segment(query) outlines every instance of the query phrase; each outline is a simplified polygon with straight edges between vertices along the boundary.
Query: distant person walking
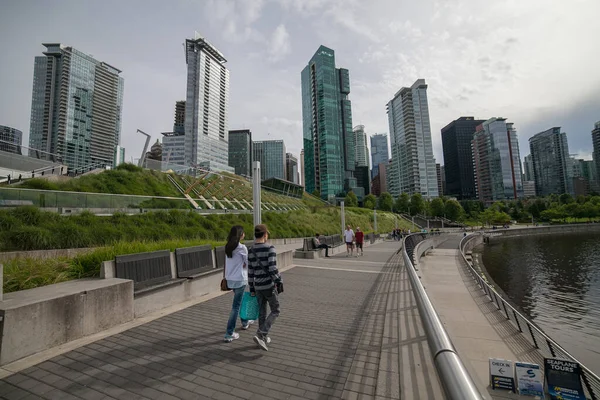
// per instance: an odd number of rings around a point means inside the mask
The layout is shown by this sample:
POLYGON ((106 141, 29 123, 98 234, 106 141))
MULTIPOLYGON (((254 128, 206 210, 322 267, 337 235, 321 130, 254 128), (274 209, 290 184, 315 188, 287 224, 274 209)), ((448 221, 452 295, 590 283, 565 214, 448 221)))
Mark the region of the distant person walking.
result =
POLYGON ((321 234, 317 233, 316 233, 314 238, 313 239, 313 243, 315 248, 322 249, 324 248, 326 253, 325 257, 329 257, 328 252, 328 251, 330 247, 329 245, 325 243, 321 243, 319 238, 321 234))
MULTIPOLYGON (((235 328, 240 309, 241 304, 244 291, 248 282, 248 251, 245 245, 239 242, 246 237, 242 226, 233 226, 229 233, 225 247, 225 252, 226 256, 225 263, 225 278, 227 281, 227 285, 234 293, 232 308, 230 314, 224 339, 225 342, 230 342, 239 338, 239 334, 235 332, 235 328)), ((241 320, 243 330, 246 330, 255 321, 251 320, 241 320)))
POLYGON ((270 245, 266 243, 270 234, 266 225, 260 224, 255 227, 254 235, 255 237, 255 243, 250 250, 248 261, 248 280, 250 288, 250 292, 257 297, 259 308, 259 324, 257 332, 254 338, 254 342, 263 350, 268 351, 268 345, 271 341, 269 334, 273 324, 280 313, 278 295, 283 292, 283 283, 276 264, 276 252, 274 246, 270 245), (270 309, 270 313, 267 317, 267 303, 270 309))
POLYGON ((347 225, 347 228, 344 233, 344 236, 347 248, 347 256, 345 257, 351 257, 353 254, 353 244, 355 236, 354 232, 351 228, 350 225, 347 225))
POLYGON ((10 185, 11 183, 11 177, 10 173, 7 177, 7 184, 10 185))
POLYGON ((360 229, 359 227, 355 228, 357 229, 355 234, 356 248, 356 257, 358 257, 359 255, 359 248, 360 250, 360 255, 364 256, 363 248, 364 238, 364 234, 360 229))

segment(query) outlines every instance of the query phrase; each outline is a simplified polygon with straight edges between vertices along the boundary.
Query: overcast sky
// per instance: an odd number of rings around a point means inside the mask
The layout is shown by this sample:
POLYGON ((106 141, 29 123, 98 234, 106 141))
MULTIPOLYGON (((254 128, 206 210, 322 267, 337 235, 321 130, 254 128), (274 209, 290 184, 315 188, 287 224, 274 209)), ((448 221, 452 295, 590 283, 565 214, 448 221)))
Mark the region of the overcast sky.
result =
POLYGON ((600 0, 516 0, 492 1, 470 0, 411 1, 399 0, 108 0, 97 1, 65 0, 0 0, 0 124, 21 129, 28 141, 34 57, 44 50, 41 42, 62 42, 121 69, 125 82, 122 139, 127 161, 139 157, 143 141, 136 128, 151 133, 155 141, 163 131, 172 131, 175 101, 185 99, 186 67, 182 42, 197 31, 224 53, 230 73, 229 129, 250 128, 254 139, 284 139, 289 152, 299 155, 302 143, 300 72, 321 44, 336 50, 336 65, 350 70, 353 125, 364 124, 368 134, 389 132, 385 105, 399 89, 422 77, 427 81, 435 160, 443 164, 440 129, 459 116, 505 117, 515 124, 520 140, 521 158, 529 154, 528 137, 554 126, 561 126, 568 135, 570 152, 591 158, 591 130, 600 117, 600 0))

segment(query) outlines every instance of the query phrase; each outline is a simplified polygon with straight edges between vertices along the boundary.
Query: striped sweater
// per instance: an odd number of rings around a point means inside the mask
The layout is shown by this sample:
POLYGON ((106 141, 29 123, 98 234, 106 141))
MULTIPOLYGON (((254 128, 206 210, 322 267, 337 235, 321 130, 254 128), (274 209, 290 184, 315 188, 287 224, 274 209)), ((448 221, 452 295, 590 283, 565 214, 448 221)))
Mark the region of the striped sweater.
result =
POLYGON ((273 288, 276 283, 282 282, 282 280, 276 265, 276 252, 274 246, 261 243, 253 245, 248 254, 248 281, 251 293, 253 293, 257 290, 268 290, 273 288))

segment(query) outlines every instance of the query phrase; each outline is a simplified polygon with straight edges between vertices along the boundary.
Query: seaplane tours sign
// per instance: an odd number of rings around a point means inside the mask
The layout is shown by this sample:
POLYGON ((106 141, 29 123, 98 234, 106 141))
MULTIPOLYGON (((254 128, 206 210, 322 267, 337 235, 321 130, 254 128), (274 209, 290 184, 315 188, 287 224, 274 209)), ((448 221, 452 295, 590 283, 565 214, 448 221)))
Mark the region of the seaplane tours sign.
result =
POLYGON ((516 392, 513 362, 508 360, 489 358, 490 378, 490 385, 492 389, 501 389, 516 392))
POLYGON ((547 391, 551 400, 584 400, 586 399, 581 382, 581 369, 579 363, 566 360, 551 358, 545 358, 545 376, 547 391))

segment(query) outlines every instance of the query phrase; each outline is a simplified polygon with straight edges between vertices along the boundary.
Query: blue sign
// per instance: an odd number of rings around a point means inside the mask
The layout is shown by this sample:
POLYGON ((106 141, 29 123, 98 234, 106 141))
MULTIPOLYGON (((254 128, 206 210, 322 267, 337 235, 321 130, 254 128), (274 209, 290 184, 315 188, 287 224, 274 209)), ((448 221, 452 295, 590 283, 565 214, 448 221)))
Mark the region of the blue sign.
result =
POLYGON ((539 396, 544 399, 543 375, 540 365, 521 362, 515 362, 515 367, 518 391, 520 395, 539 396))
POLYGON ((586 400, 581 382, 581 370, 580 365, 576 362, 565 360, 549 358, 545 358, 545 378, 548 392, 551 400, 586 400))

